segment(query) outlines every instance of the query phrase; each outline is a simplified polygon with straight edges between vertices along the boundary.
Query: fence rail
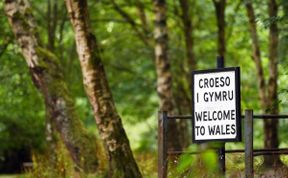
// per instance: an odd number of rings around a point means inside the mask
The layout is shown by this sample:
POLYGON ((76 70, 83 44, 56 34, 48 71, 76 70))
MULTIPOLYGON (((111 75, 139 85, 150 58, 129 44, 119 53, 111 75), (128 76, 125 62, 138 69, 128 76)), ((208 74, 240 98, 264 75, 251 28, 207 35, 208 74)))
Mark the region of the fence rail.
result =
MULTIPOLYGON (((250 178, 254 176, 253 167, 253 157, 257 156, 266 155, 271 155, 288 154, 288 148, 253 149, 253 130, 254 132, 253 124, 253 120, 259 119, 263 120, 270 119, 288 119, 288 114, 274 115, 270 115, 260 114, 254 115, 252 110, 245 110, 245 114, 240 117, 244 120, 244 127, 245 149, 225 150, 226 149, 220 151, 224 153, 224 161, 225 159, 225 153, 231 154, 232 153, 245 153, 245 177, 250 178)), ((167 176, 168 163, 168 158, 170 155, 174 155, 189 154, 193 155, 202 153, 199 151, 185 151, 181 150, 175 151, 169 151, 167 145, 167 121, 171 119, 184 119, 188 120, 194 117, 187 115, 181 116, 177 115, 173 116, 169 116, 165 110, 164 112, 159 112, 158 119, 158 178, 166 178, 167 176)), ((225 171, 225 161, 224 164, 220 165, 221 169, 225 171)))
MULTIPOLYGON (((282 154, 288 154, 288 148, 280 148, 278 149, 253 149, 253 156, 267 155, 282 154)), ((200 154, 204 152, 205 151, 168 151, 167 154, 170 155, 174 155, 189 154, 193 155, 198 154, 200 154)), ((235 149, 231 150, 225 150, 225 153, 229 154, 238 153, 244 153, 245 151, 245 149, 235 149)), ((217 148, 213 149, 213 148, 210 150, 214 150, 217 148)))

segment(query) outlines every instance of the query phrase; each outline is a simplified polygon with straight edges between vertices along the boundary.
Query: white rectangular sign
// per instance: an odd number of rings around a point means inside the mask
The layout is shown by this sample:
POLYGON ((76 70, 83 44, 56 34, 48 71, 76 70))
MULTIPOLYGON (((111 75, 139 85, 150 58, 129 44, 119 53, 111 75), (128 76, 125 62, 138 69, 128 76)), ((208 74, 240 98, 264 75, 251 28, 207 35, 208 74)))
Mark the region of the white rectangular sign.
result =
POLYGON ((240 76, 239 67, 230 68, 216 69, 201 71, 196 71, 192 73, 192 79, 193 109, 193 142, 218 141, 241 141, 241 132, 240 95, 240 76))

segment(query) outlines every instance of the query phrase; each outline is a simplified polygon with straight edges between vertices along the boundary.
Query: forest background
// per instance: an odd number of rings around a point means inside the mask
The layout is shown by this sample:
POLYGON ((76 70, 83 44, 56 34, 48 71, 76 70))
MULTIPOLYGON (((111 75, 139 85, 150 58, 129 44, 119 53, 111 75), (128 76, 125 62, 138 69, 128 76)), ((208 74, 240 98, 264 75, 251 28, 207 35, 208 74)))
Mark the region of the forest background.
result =
MULTIPOLYGON (((159 110, 167 110, 174 114, 191 115, 191 101, 190 76, 191 70, 215 68, 217 56, 224 56, 226 66, 241 66, 241 105, 242 111, 251 107, 255 113, 266 113, 270 114, 287 113, 288 109, 288 71, 288 0, 251 1, 239 0, 235 1, 215 0, 196 1, 192 0, 157 0, 153 1, 143 0, 98 0, 78 5, 83 9, 84 16, 89 11, 89 17, 81 19, 88 23, 86 32, 96 35, 92 37, 82 37, 97 47, 90 54, 101 61, 101 65, 95 64, 93 69, 100 71, 103 87, 117 110, 112 106, 108 113, 119 113, 114 116, 121 119, 142 176, 154 177, 157 171, 157 114, 159 110), (111 94, 106 87, 105 81, 110 84, 111 94), (107 75, 102 74, 102 63, 107 75)), ((13 19, 9 21, 9 3, 19 3, 20 15, 14 18, 34 21, 32 27, 38 34, 28 33, 44 51, 45 55, 53 53, 59 60, 53 72, 49 71, 45 80, 50 81, 50 73, 53 79, 54 73, 61 73, 59 78, 65 82, 67 86, 59 86, 64 90, 52 89, 48 91, 67 92, 74 101, 73 113, 77 111, 77 116, 89 135, 97 140, 97 155, 101 155, 99 169, 105 172, 108 160, 103 147, 109 147, 107 140, 103 140, 105 129, 101 129, 102 119, 108 117, 104 112, 99 114, 93 101, 95 99, 101 108, 101 101, 98 102, 83 83, 83 77, 89 77, 85 71, 80 48, 84 46, 77 32, 78 19, 73 19, 73 6, 69 10, 69 3, 77 2, 51 0, 43 1, 32 1, 26 5, 27 1, 0 1, 0 84, 0 173, 15 173, 23 169, 23 162, 42 160, 51 144, 51 132, 61 134, 55 137, 64 142, 54 145, 59 158, 57 164, 63 163, 62 167, 70 170, 69 165, 73 165, 70 156, 82 170, 77 156, 73 158, 73 149, 66 150, 69 141, 63 140, 65 132, 53 124, 48 100, 43 88, 38 86, 32 71, 27 66, 27 55, 23 54, 25 49, 19 40, 13 19), (25 2, 26 13, 21 14, 21 2, 25 2), (61 71, 57 70, 60 65, 61 71)), ((255 124, 254 148, 273 147, 288 147, 287 121, 262 123, 258 120, 255 124), (265 141, 273 139, 272 143, 265 141)), ((191 143, 191 127, 189 122, 178 122, 168 125, 174 130, 169 137, 172 141, 168 147, 175 149, 186 149, 191 143)), ((273 163, 278 164, 278 157, 274 158, 269 157, 261 161, 267 165, 273 163)), ((226 148, 244 148, 242 143, 228 143, 226 148)), ((111 152, 107 154, 116 162, 115 167, 121 169, 117 162, 117 157, 111 152)), ((243 169, 243 162, 240 162, 237 169, 243 169)), ((122 129, 116 137, 122 138, 122 129)), ((283 163, 287 162, 287 158, 281 157, 283 163)), ((229 158, 232 165, 236 158, 229 158)), ((197 149, 194 144, 190 149, 197 149)))

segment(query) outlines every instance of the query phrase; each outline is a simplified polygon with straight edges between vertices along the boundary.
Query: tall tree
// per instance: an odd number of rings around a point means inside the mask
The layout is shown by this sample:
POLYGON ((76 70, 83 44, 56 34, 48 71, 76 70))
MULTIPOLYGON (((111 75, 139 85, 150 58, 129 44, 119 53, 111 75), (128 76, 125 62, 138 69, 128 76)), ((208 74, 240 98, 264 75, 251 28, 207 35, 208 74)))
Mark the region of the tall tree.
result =
MULTIPOLYGON (((251 0, 246 1, 246 10, 249 21, 249 29, 252 42, 253 52, 253 57, 256 67, 258 83, 259 92, 259 96, 262 110, 268 114, 278 114, 279 111, 277 93, 277 80, 278 76, 277 61, 278 35, 277 21, 275 20, 277 16, 277 5, 275 0, 269 0, 268 6, 270 22, 269 27, 269 75, 268 84, 265 83, 265 79, 262 65, 261 52, 257 32, 256 19, 253 6, 251 0)), ((278 120, 269 119, 264 121, 264 134, 265 132, 264 144, 265 148, 276 148, 279 146, 278 131, 278 120)), ((282 164, 278 155, 273 155, 271 156, 264 156, 264 167, 278 166, 282 164)))
MULTIPOLYGON (((56 148, 58 140, 57 137, 56 129, 54 128, 53 121, 53 116, 50 115, 48 109, 49 106, 45 106, 46 108, 46 124, 45 122, 46 130, 46 140, 48 144, 48 151, 47 151, 49 155, 49 164, 51 164, 51 167, 56 166, 57 157, 56 148)), ((58 9, 58 5, 56 0, 52 2, 50 1, 52 0, 48 0, 47 11, 47 32, 48 40, 47 49, 52 52, 54 53, 55 45, 55 35, 57 24, 57 20, 58 12, 57 14, 58 9)))
MULTIPOLYGON (((170 69, 170 65, 168 57, 168 36, 166 20, 166 0, 154 0, 155 22, 154 39, 155 37, 155 62, 157 77, 157 92, 160 99, 160 111, 166 111, 170 114, 175 113, 175 107, 173 102, 172 81, 172 75, 170 69)), ((182 148, 181 143, 181 138, 178 138, 181 132, 177 123, 176 120, 169 120, 168 125, 168 129, 169 131, 167 136, 168 138, 168 149, 178 149, 182 148)))
POLYGON ((57 57, 42 46, 39 38, 38 37, 37 31, 30 5, 27 0, 5 0, 5 11, 15 36, 15 37, 29 68, 32 79, 36 87, 37 87, 44 97, 48 112, 49 118, 53 119, 53 123, 70 153, 74 162, 76 163, 75 170, 83 169, 86 171, 95 171, 98 165, 97 156, 96 138, 90 136, 85 129, 77 115, 74 103, 64 80, 61 66, 57 57))
POLYGON ((218 40, 217 44, 218 48, 218 55, 224 57, 225 57, 226 48, 225 37, 225 14, 226 0, 213 0, 213 2, 215 9, 217 25, 218 33, 218 40))
POLYGON ((107 79, 98 45, 96 38, 92 33, 90 27, 88 8, 86 0, 66 0, 66 5, 74 31, 77 48, 82 71, 84 87, 89 100, 93 108, 95 119, 102 139, 107 149, 110 162, 110 173, 109 177, 124 177, 133 178, 142 177, 138 167, 134 159, 129 142, 122 124, 121 119, 116 109, 110 88, 107 79))
POLYGON ((195 55, 193 49, 194 44, 193 33, 193 26, 192 21, 191 10, 190 1, 188 0, 180 0, 180 5, 182 13, 181 18, 183 26, 184 35, 185 39, 186 51, 186 56, 190 70, 195 70, 196 68, 196 64, 195 55))
MULTIPOLYGON (((268 10, 270 22, 269 29, 269 68, 268 91, 268 99, 267 103, 266 112, 273 114, 278 114, 279 112, 278 98, 277 91, 278 87, 277 83, 278 77, 278 34, 277 20, 278 6, 275 0, 268 0, 268 10)), ((279 123, 278 120, 269 120, 264 120, 264 127, 265 137, 264 146, 267 148, 276 148, 279 146, 278 131, 278 127, 279 123)), ((264 165, 268 166, 275 165, 281 165, 281 160, 280 162, 279 156, 274 156, 270 157, 265 155, 264 160, 264 165)))
POLYGON ((180 0, 180 8, 181 10, 180 19, 182 23, 182 28, 184 36, 185 46, 185 60, 181 60, 181 62, 179 68, 179 72, 175 78, 175 82, 177 87, 175 99, 176 101, 177 107, 179 114, 191 114, 191 108, 192 110, 191 103, 191 97, 190 92, 191 92, 190 88, 191 84, 191 71, 192 71, 196 69, 196 62, 193 48, 194 44, 193 31, 192 18, 190 5, 190 1, 188 0, 180 0))
POLYGON ((256 19, 253 6, 251 1, 246 1, 246 10, 249 21, 249 29, 252 42, 253 57, 256 67, 258 82, 259 94, 261 105, 262 108, 266 108, 266 93, 265 88, 266 88, 264 75, 263 68, 262 64, 261 53, 258 36, 257 32, 256 19))
MULTIPOLYGON (((178 70, 174 71, 174 87, 175 85, 174 94, 174 98, 176 105, 177 112, 182 115, 188 115, 192 113, 192 109, 191 104, 192 103, 191 96, 191 71, 196 70, 196 63, 193 46, 194 47, 193 29, 192 18, 192 13, 191 6, 192 2, 188 0, 179 0, 180 10, 179 17, 182 24, 181 29, 183 33, 185 45, 185 58, 179 61, 180 62, 180 66, 177 65, 178 70)), ((188 146, 190 142, 189 136, 188 121, 186 120, 181 120, 179 123, 181 132, 180 135, 182 137, 181 141, 183 149, 188 146)))
MULTIPOLYGON (((110 0, 116 12, 118 12, 128 23, 132 28, 139 39, 144 42, 144 43, 149 49, 153 47, 154 44, 150 35, 152 30, 149 27, 145 12, 144 3, 139 0, 137 0, 133 3, 138 11, 138 14, 141 24, 136 23, 135 19, 118 4, 117 4, 115 0, 110 0)), ((174 81, 176 85, 175 89, 170 88, 175 92, 169 99, 171 103, 175 103, 173 107, 174 113, 185 114, 189 114, 191 110, 191 103, 189 97, 188 90, 190 90, 186 87, 190 85, 186 82, 190 80, 189 71, 185 70, 185 63, 183 59, 181 70, 182 68, 181 74, 174 81), (187 81, 185 80, 188 76, 187 81)), ((185 120, 175 122, 171 120, 169 126, 168 126, 172 133, 168 137, 172 139, 169 143, 171 145, 168 147, 175 149, 180 149, 185 147, 189 145, 189 140, 188 125, 186 120, 185 120), (176 139, 178 143, 173 143, 176 139)), ((188 45, 188 55, 191 56, 191 52, 190 47, 191 42, 189 36, 191 33, 187 28, 191 27, 185 21, 185 25, 188 25, 185 29, 185 37, 189 38, 188 45)), ((183 13, 186 13, 184 19, 189 21, 189 15, 186 11, 183 13)), ((162 80, 158 78, 158 77, 162 75, 157 75, 157 81, 162 80)), ((163 110, 163 108, 160 103, 160 109, 163 110)), ((170 74, 172 75, 170 69, 168 69, 170 74)), ((172 82, 168 85, 172 86, 172 82)), ((160 100, 165 101, 161 98, 160 96, 160 100)), ((157 62, 155 61, 155 62, 157 66, 157 62)), ((158 68, 156 65, 156 70, 158 68)))

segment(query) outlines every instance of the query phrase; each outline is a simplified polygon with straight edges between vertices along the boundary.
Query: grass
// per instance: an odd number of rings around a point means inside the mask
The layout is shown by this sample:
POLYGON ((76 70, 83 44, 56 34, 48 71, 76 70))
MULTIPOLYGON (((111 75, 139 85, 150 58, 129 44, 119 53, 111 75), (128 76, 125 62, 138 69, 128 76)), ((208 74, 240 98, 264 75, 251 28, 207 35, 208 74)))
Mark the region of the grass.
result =
POLYGON ((24 178, 25 176, 25 174, 15 174, 11 175, 0 175, 0 178, 24 178))
MULTIPOLYGON (((194 178, 195 177, 214 177, 220 177, 217 173, 217 167, 213 166, 215 164, 215 160, 210 159, 214 157, 212 153, 207 153, 201 157, 205 159, 204 160, 201 166, 197 156, 193 156, 189 155, 190 159, 191 157, 194 159, 188 160, 184 157, 180 158, 175 161, 170 161, 168 172, 169 178, 180 177, 194 178)), ((145 178, 157 178, 157 157, 156 153, 146 152, 142 152, 135 155, 143 176, 145 178)), ((244 172, 245 168, 244 161, 244 154, 236 153, 238 154, 226 154, 226 177, 244 177, 244 172)), ((260 166, 263 162, 263 157, 255 157, 254 161, 254 165, 255 177, 271 176, 282 177, 284 177, 280 175, 288 175, 287 169, 276 169, 264 171, 260 169, 260 166)), ((4 175, 0 175, 0 178, 36 178, 33 176, 33 172, 29 172, 25 174, 4 175)), ((101 178, 104 176, 99 174, 94 174, 84 175, 84 174, 80 177, 87 178, 101 178)), ((282 161, 287 165, 288 163, 288 156, 281 156, 282 161)), ((39 170, 34 170, 37 174, 43 168, 38 168, 39 170)), ((71 171, 69 175, 73 175, 71 171)), ((66 178, 67 177, 71 177, 67 174, 66 178)))

